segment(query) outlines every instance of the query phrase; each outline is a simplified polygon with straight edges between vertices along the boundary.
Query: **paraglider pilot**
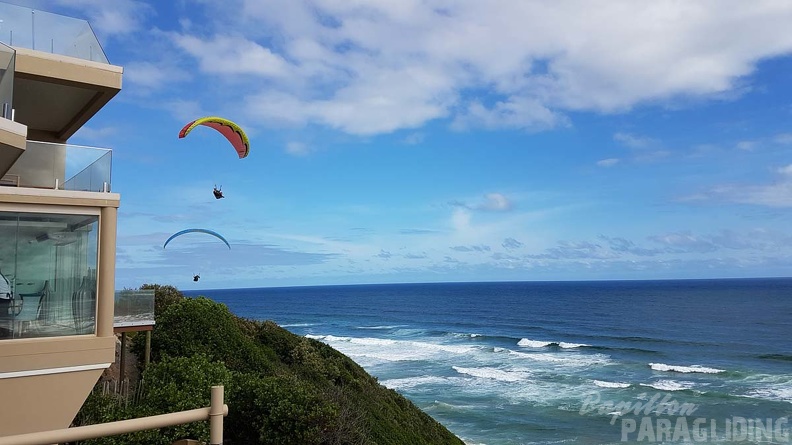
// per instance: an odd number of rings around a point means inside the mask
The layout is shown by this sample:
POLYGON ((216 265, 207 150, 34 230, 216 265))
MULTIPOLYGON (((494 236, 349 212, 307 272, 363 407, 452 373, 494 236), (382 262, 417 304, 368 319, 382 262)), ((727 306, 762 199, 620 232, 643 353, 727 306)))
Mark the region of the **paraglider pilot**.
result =
POLYGON ((196 274, 195 276, 194 274, 193 281, 196 282, 199 280, 200 276, 201 275, 196 274))
POLYGON ((214 197, 217 199, 219 199, 224 198, 223 194, 221 190, 222 186, 218 189, 216 185, 213 190, 214 197))

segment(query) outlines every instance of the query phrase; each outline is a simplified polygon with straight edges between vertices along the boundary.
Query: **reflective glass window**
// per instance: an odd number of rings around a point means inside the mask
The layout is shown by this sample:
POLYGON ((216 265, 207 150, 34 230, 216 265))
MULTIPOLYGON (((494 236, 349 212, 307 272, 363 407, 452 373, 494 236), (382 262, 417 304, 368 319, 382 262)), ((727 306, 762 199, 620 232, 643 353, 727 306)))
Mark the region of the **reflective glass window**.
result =
POLYGON ((0 294, 0 339, 5 339, 90 334, 95 334, 96 312, 96 274, 98 263, 98 216, 11 212, 0 212, 0 294))

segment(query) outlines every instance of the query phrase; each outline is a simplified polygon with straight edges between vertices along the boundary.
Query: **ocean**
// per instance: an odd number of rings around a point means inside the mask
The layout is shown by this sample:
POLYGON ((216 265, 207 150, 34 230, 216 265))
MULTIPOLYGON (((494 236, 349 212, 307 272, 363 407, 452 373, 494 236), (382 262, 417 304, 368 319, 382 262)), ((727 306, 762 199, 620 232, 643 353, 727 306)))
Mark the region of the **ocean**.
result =
POLYGON ((713 280, 395 284, 184 291, 189 296, 203 295, 227 305, 239 317, 273 321, 294 333, 325 342, 357 362, 385 386, 398 391, 469 444, 503 445, 508 444, 718 443, 792 443, 792 279, 733 279, 713 280))

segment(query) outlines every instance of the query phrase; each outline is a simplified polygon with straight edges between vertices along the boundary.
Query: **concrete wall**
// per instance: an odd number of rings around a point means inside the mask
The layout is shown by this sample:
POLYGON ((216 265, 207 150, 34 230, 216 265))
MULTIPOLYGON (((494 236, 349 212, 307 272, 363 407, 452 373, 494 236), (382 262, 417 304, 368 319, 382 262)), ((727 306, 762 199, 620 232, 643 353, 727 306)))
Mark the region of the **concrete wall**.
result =
POLYGON ((14 212, 69 213, 69 210, 91 208, 99 212, 99 256, 97 278, 96 330, 94 334, 62 337, 10 339, 0 340, 0 432, 0 436, 67 428, 102 373, 115 359, 116 338, 113 332, 113 318, 117 209, 120 197, 112 193, 74 192, 55 190, 0 187, 0 210, 14 212))

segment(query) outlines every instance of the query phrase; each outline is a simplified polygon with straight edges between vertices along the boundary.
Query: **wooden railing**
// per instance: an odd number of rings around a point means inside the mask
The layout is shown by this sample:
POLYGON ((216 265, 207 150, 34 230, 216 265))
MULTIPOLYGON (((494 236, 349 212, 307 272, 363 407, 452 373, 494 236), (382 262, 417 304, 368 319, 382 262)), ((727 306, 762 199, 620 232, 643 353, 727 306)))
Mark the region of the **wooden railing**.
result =
POLYGON ((224 404, 224 386, 212 386, 211 391, 211 402, 210 407, 127 420, 64 429, 0 437, 0 445, 50 445, 56 443, 72 442, 122 434, 208 420, 210 424, 210 445, 219 445, 223 443, 223 419, 228 413, 228 406, 224 404))

